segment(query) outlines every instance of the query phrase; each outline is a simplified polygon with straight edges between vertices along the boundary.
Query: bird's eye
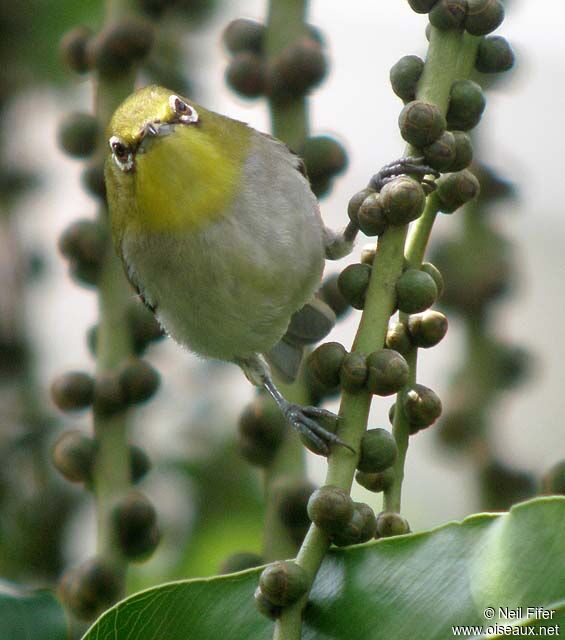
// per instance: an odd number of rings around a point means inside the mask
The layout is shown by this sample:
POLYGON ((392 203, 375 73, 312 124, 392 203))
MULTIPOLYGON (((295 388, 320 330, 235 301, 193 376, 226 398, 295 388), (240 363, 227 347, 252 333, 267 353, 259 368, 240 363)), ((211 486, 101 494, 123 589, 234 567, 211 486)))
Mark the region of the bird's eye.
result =
POLYGON ((198 115, 196 110, 179 97, 173 94, 169 98, 169 105, 176 115, 179 121, 183 123, 194 123, 198 121, 198 115))
POLYGON ((124 171, 131 171, 134 166, 134 155, 131 149, 117 136, 112 136, 109 141, 109 145, 111 149, 114 160, 119 168, 124 171))

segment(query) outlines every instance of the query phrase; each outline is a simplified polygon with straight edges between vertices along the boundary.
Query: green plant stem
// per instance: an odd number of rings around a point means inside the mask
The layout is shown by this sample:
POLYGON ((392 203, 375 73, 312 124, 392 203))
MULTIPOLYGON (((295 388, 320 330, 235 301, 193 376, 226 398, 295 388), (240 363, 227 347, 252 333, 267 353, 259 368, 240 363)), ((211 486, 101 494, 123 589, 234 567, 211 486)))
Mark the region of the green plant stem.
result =
MULTIPOLYGON (((383 345, 389 320, 394 308, 396 282, 402 271, 403 267, 407 226, 390 227, 379 240, 363 313, 352 350, 365 354, 383 345)), ((427 61, 421 79, 418 94, 419 99, 435 103, 446 113, 451 85, 456 76, 457 55, 460 47, 461 33, 432 29, 427 61)), ((357 451, 367 424, 372 396, 367 393, 352 394, 343 393, 340 411, 340 437, 357 451)), ((298 555, 296 562, 304 568, 312 583, 330 544, 328 537, 312 524, 298 555)), ((329 456, 326 484, 332 484, 348 491, 351 487, 358 457, 343 447, 336 447, 329 456)), ((285 609, 275 628, 274 640, 299 640, 301 633, 301 615, 306 602, 306 597, 294 605, 285 609)), ((405 457, 407 446, 406 437, 399 444, 401 458, 405 457)), ((409 147, 405 155, 412 155, 415 151, 409 147)), ((412 369, 415 373, 415 361, 412 369)))
MULTIPOLYGON (((98 531, 97 536, 97 554, 109 561, 122 579, 122 590, 125 583, 126 563, 115 542, 111 517, 112 508, 116 499, 125 492, 130 485, 129 451, 127 434, 128 422, 125 412, 109 417, 94 411, 94 431, 98 446, 93 482, 97 504, 98 531)), ((127 321, 127 311, 131 297, 131 290, 124 276, 120 262, 109 240, 102 267, 98 290, 98 302, 99 322, 96 358, 97 375, 112 370, 126 357, 132 353, 132 338, 127 321)), ((114 79, 102 77, 97 78, 95 97, 95 114, 105 129, 114 111, 134 88, 135 75, 133 71, 114 79)), ((107 0, 105 17, 106 23, 114 22, 130 14, 130 3, 126 0, 107 0)), ((106 140, 103 136, 99 143, 98 161, 102 163, 106 153, 106 140)), ((107 225, 107 209, 102 205, 99 214, 100 220, 107 225)))
MULTIPOLYGON (((295 557, 297 550, 297 545, 288 528, 281 520, 278 508, 278 493, 283 482, 290 480, 300 481, 306 479, 306 465, 304 448, 297 434, 289 430, 286 435, 272 462, 266 470, 264 481, 266 505, 263 541, 263 557, 265 561, 295 557)), ((306 0, 270 0, 266 31, 266 54, 268 59, 272 59, 281 53, 286 46, 301 36, 306 31, 305 20, 307 5, 306 0)), ((292 149, 299 150, 303 145, 308 134, 308 109, 307 100, 300 96, 284 102, 270 100, 271 128, 274 136, 282 140, 292 149)), ((285 389, 285 395, 289 400, 301 404, 308 404, 306 388, 301 374, 295 383, 285 389)))
MULTIPOLYGON (((417 95, 418 99, 432 102, 438 106, 444 115, 447 111, 450 90, 453 82, 458 79, 468 78, 473 69, 478 45, 480 38, 456 31, 442 32, 432 27, 428 56, 417 95)), ((392 430, 399 452, 394 468, 394 482, 383 494, 383 508, 387 511, 400 512, 402 483, 404 478, 404 469, 409 441, 410 426, 402 407, 402 400, 408 388, 417 382, 417 348, 413 348, 405 356, 410 368, 408 384, 397 396, 392 430)), ((426 209, 422 215, 414 224, 408 237, 405 250, 406 262, 410 268, 420 268, 423 260, 438 210, 436 197, 432 196, 427 199, 426 209)), ((400 321, 407 322, 408 314, 400 313, 400 321)))

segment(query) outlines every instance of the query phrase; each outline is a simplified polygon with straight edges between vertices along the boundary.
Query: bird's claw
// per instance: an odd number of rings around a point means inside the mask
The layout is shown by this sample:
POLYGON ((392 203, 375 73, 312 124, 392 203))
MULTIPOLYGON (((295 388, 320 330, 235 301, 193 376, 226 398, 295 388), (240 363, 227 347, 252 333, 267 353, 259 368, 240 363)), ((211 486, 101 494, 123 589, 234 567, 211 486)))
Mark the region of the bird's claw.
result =
POLYGON ((296 429, 306 442, 312 445, 313 450, 325 456, 329 455, 330 445, 335 444, 345 447, 355 453, 355 450, 335 434, 321 426, 316 419, 323 419, 335 421, 339 420, 338 416, 331 412, 321 408, 312 406, 308 406, 304 407, 299 405, 289 403, 283 410, 286 419, 291 426, 296 429))
POLYGON ((431 167, 424 164, 424 157, 418 157, 408 156, 395 161, 386 165, 377 172, 371 179, 368 186, 378 192, 380 192, 384 185, 402 175, 410 175, 417 178, 421 181, 425 182, 428 187, 433 186, 435 189, 435 185, 432 181, 424 180, 425 176, 432 175, 436 178, 440 177, 440 173, 431 167))

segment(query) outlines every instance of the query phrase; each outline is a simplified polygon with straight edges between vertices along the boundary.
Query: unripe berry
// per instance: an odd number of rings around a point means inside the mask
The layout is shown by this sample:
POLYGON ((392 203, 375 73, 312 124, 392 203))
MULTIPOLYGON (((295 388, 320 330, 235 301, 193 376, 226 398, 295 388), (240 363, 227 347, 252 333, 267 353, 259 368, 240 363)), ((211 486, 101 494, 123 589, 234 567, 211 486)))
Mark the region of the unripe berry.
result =
POLYGON ((95 266, 99 266, 106 254, 107 244, 107 235, 105 229, 98 221, 85 219, 74 221, 62 234, 58 242, 59 249, 63 256, 69 260, 95 266))
POLYGON ((388 328, 385 342, 385 346, 389 349, 396 351, 404 355, 409 352, 413 345, 410 339, 406 326, 403 322, 396 322, 388 328))
POLYGON ((433 424, 441 414, 442 408, 441 401, 435 392, 423 385, 415 384, 405 393, 402 399, 402 404, 404 412, 411 427, 410 432, 413 434, 433 424))
POLYGON ((232 89, 241 95, 248 98, 255 98, 264 95, 266 79, 264 62, 261 57, 254 53, 246 51, 242 51, 235 56, 229 64, 226 70, 226 82, 232 89))
POLYGON ((157 515, 154 507, 145 495, 137 491, 131 491, 115 505, 112 512, 112 518, 116 533, 117 541, 124 556, 132 560, 145 560, 152 554, 159 542, 160 534, 157 524, 157 515))
POLYGON ((457 172, 466 168, 471 164, 473 157, 473 148, 470 136, 467 133, 459 131, 452 131, 452 135, 454 136, 455 146, 455 157, 449 169, 452 172, 457 172))
POLYGON ((92 377, 88 374, 81 372, 68 372, 61 375, 54 380, 51 387, 51 397, 56 406, 62 411, 70 411, 83 409, 88 407, 92 404, 94 392, 94 382, 92 377))
POLYGON ((362 438, 361 443, 360 457, 357 466, 360 471, 368 473, 378 473, 384 471, 395 463, 398 453, 396 442, 390 433, 384 429, 377 428, 366 431, 362 438))
POLYGON ((307 367, 315 379, 328 388, 332 388, 338 386, 340 381, 340 370, 347 353, 344 347, 340 343, 334 342, 329 342, 321 345, 312 352, 308 358, 307 363, 307 367))
POLYGON ((357 218, 358 224, 362 232, 369 237, 380 235, 385 231, 388 224, 387 218, 383 206, 383 202, 378 193, 371 193, 363 202, 359 208, 357 218))
POLYGON ((307 138, 304 144, 301 155, 306 167, 308 176, 313 184, 323 179, 330 178, 344 171, 347 166, 347 155, 342 145, 336 140, 328 136, 315 136, 307 138))
POLYGON ((319 42, 309 36, 304 36, 284 50, 273 63, 268 72, 269 80, 269 93, 276 99, 287 99, 291 96, 298 95, 304 95, 321 82, 327 73, 327 64, 322 47, 319 42))
POLYGON ((254 599, 256 607, 261 614, 272 620, 276 620, 282 615, 283 607, 278 606, 268 600, 268 599, 264 594, 258 585, 254 593, 254 599))
POLYGON ((322 285, 319 291, 320 298, 333 310, 337 318, 342 317, 350 308, 348 303, 339 290, 338 283, 338 274, 332 274, 324 278, 322 285))
POLYGON ((438 311, 428 310, 421 314, 410 315, 408 319, 408 330, 413 344, 421 348, 429 348, 438 344, 447 333, 448 323, 446 316, 438 311))
POLYGON ((429 20, 432 25, 438 29, 443 30, 456 29, 462 26, 465 20, 468 8, 467 0, 439 0, 433 8, 429 15, 429 20))
POLYGON ((436 300, 438 296, 438 290, 433 277, 424 271, 417 269, 408 269, 399 278, 396 285, 397 302, 399 310, 405 313, 417 313, 425 310, 431 306, 436 300))
POLYGON ((222 36, 223 42, 226 48, 230 53, 235 54, 244 51, 259 54, 262 52, 265 29, 264 25, 254 20, 243 18, 231 21, 224 31, 222 36))
POLYGON ((397 352, 390 349, 381 349, 370 354, 367 359, 368 372, 367 388, 370 393, 382 396, 386 396, 397 392, 408 382, 409 367, 403 356, 397 352))
POLYGON ((385 184, 380 193, 380 201, 386 218, 390 224, 397 225, 406 224, 420 217, 424 209, 426 200, 426 196, 420 183, 416 180, 407 176, 401 176, 385 184))
POLYGON ((366 188, 354 194, 351 198, 348 204, 348 210, 347 208, 349 219, 353 222, 358 223, 358 213, 361 206, 367 197, 376 192, 372 189, 366 188))
POLYGON ((309 499, 316 488, 312 483, 301 481, 287 482, 281 486, 277 488, 276 498, 277 511, 282 522, 290 529, 304 529, 310 525, 310 520, 308 516, 307 507, 309 499))
POLYGON ((399 115, 399 125, 401 134, 404 140, 417 147, 423 147, 428 145, 435 141, 443 132, 446 128, 446 122, 444 117, 436 105, 417 100, 407 103, 399 115))
POLYGON ((83 186, 89 194, 98 199, 103 200, 106 198, 106 189, 104 175, 104 166, 95 160, 86 166, 85 166, 81 174, 81 182, 83 186))
POLYGON ((368 374, 368 370, 365 356, 359 353, 353 352, 346 355, 343 361, 340 372, 340 377, 341 385, 345 390, 353 393, 364 388, 368 374))
POLYGON ((438 0, 408 0, 410 7, 417 13, 423 14, 429 12, 434 6, 438 0))
POLYGON ((401 58, 390 70, 390 80, 394 93, 406 102, 415 100, 417 87, 420 78, 424 68, 424 61, 416 55, 408 55, 401 58))
POLYGON ((358 470, 355 475, 356 482, 368 490, 376 493, 381 492, 389 488, 392 484, 394 480, 394 469, 391 467, 384 471, 377 473, 366 473, 358 470))
POLYGON ((506 39, 500 36, 490 36, 482 39, 479 44, 475 66, 478 71, 484 73, 496 73, 508 71, 514 66, 515 58, 514 53, 510 45, 506 39))
POLYGON ((284 420, 276 406, 268 399, 259 395, 254 401, 245 408, 240 418, 238 427, 239 431, 238 447, 241 454, 252 464, 260 466, 267 466, 271 461, 283 439, 286 429, 284 420))
POLYGON ((158 388, 160 383, 160 375, 150 364, 145 361, 135 357, 131 356, 121 366, 119 372, 119 378, 125 401, 129 404, 139 404, 145 402, 153 396, 158 388))
POLYGON ((134 350, 136 354, 142 354, 148 345, 163 338, 165 334, 155 315, 140 302, 136 301, 130 305, 127 312, 129 325, 131 330, 134 343, 134 350))
POLYGON ((372 270, 370 265, 364 264, 351 264, 344 269, 339 276, 338 281, 338 285, 341 293, 355 309, 363 309, 365 301, 366 294, 370 279, 372 270))
POLYGON ((259 581, 259 587, 266 598, 275 605, 284 607, 296 602, 300 597, 306 593, 309 584, 308 577, 304 570, 295 561, 277 561, 267 566, 261 574, 259 581))
POLYGON ((504 7, 500 0, 468 0, 468 10, 465 22, 465 28, 470 35, 479 36, 483 36, 488 34, 495 30, 502 22, 504 18, 504 7))
POLYGON ((422 149, 427 164, 436 170, 444 172, 450 170, 456 159, 456 142, 454 134, 450 131, 446 131, 431 144, 422 149))
POLYGON ((261 556, 254 553, 246 552, 240 552, 231 555, 227 558, 225 560, 222 564, 219 571, 220 574, 228 574, 241 571, 262 565, 264 562, 261 556))
POLYGON ((147 474, 151 468, 151 462, 148 456, 144 450, 138 446, 132 444, 129 448, 131 471, 131 480, 133 484, 140 482, 147 474))
POLYGON ((376 520, 374 512, 369 505, 359 502, 355 502, 353 514, 351 519, 342 530, 332 535, 332 542, 336 545, 342 547, 366 542, 374 537, 376 529, 376 520))
POLYGON ((98 374, 95 381, 94 396, 94 412, 100 415, 109 416, 125 411, 127 407, 127 403, 117 371, 106 371, 98 374))
POLYGON ((389 537, 406 534, 410 532, 410 528, 407 520, 397 513, 391 512, 382 512, 378 514, 376 521, 376 537, 379 538, 389 537))
POLYGON ((61 40, 60 45, 60 53, 63 63, 71 70, 80 74, 86 73, 90 68, 86 52, 88 42, 92 36, 92 31, 88 27, 80 25, 74 28, 65 34, 61 40))
POLYGON ((343 490, 331 485, 327 485, 315 490, 308 501, 307 510, 309 518, 322 530, 329 534, 339 532, 348 523, 352 516, 354 507, 351 497, 343 490))
POLYGON ((466 203, 478 197, 480 190, 480 185, 476 177, 467 169, 461 171, 443 176, 437 183, 438 186, 435 195, 437 199, 440 211, 444 213, 452 213, 466 203))
POLYGON ((479 122, 486 106, 486 100, 480 85, 470 80, 458 80, 453 83, 451 89, 450 94, 449 105, 446 117, 447 123, 447 127, 451 130, 467 131, 475 127, 479 122))
POLYGON ((87 482, 90 480, 96 452, 96 443, 92 438, 77 430, 71 430, 63 433, 54 444, 52 450, 52 456, 53 464, 62 475, 68 480, 72 482, 87 482))
POLYGON ((58 141, 61 148, 72 157, 81 158, 87 157, 93 153, 96 145, 99 128, 97 120, 93 115, 84 113, 74 113, 68 115, 60 125, 58 132, 58 141))

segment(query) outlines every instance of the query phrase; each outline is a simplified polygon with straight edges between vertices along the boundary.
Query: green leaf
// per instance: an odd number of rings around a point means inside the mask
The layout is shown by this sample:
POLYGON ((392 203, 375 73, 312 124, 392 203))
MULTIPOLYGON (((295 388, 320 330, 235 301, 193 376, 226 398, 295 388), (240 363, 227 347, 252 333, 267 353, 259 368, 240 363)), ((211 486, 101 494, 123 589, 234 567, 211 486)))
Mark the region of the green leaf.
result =
MULTIPOLYGON (((315 582, 305 615, 303 640, 316 640, 351 637, 357 640, 389 640, 393 638, 416 640, 445 640, 453 636, 452 625, 484 625, 494 624, 549 625, 551 620, 536 622, 532 619, 506 619, 498 615, 499 607, 514 609, 540 606, 557 610, 554 617, 562 621, 565 604, 565 497, 546 497, 520 504, 506 514, 481 514, 425 532, 392 538, 329 553, 315 582), (493 606, 497 614, 493 620, 484 619, 483 611, 493 606)), ((104 614, 85 636, 83 640, 161 640, 176 640, 218 638, 225 640, 263 640, 270 637, 272 623, 255 612, 253 595, 260 571, 255 569, 227 576, 173 583, 153 588, 130 597, 104 614)))
POLYGON ((61 604, 52 592, 46 590, 26 591, 6 582, 0 582, 0 638, 8 640, 67 640, 70 633, 66 617, 61 604))

